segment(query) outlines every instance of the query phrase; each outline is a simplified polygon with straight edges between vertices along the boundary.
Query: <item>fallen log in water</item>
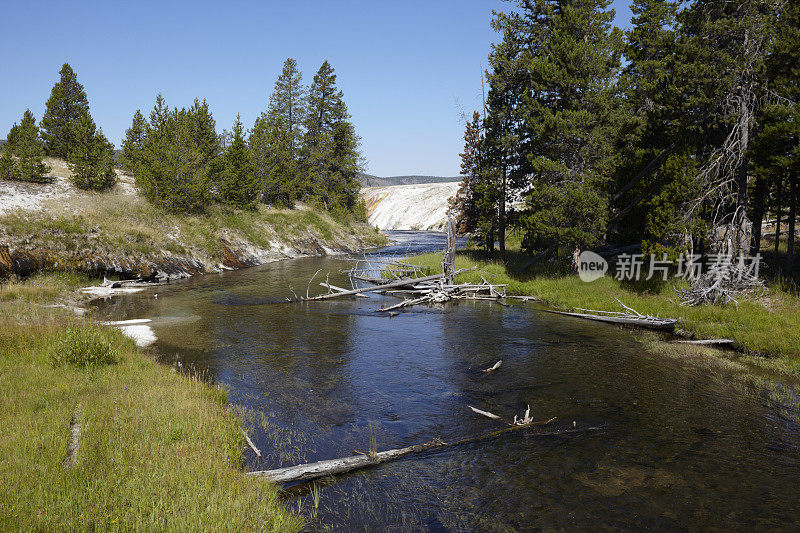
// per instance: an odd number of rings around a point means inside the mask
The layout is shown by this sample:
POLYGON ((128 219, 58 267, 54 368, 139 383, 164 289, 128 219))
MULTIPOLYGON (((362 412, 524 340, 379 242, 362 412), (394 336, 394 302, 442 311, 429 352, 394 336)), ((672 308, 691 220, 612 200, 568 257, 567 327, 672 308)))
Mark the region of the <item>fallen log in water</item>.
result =
MULTIPOLYGON (((367 287, 339 292, 325 294, 312 297, 300 298, 301 301, 313 301, 324 300, 343 296, 354 295, 367 292, 377 291, 390 288, 406 286, 428 281, 439 280, 443 278, 444 274, 437 274, 435 275, 427 276, 416 278, 408 278, 370 287, 367 287)), ((455 272, 454 275, 474 270, 476 267, 466 269, 462 269, 455 272)))
POLYGON ((676 328, 677 319, 668 318, 646 317, 632 317, 614 316, 598 315, 583 313, 576 313, 542 309, 545 312, 584 319, 616 324, 640 327, 656 330, 665 331, 672 331, 676 328))
POLYGON ((249 472, 248 475, 264 478, 275 483, 302 481, 344 473, 400 458, 407 455, 447 445, 442 441, 436 439, 422 444, 370 454, 359 455, 329 460, 266 471, 249 472))
MULTIPOLYGON (((284 483, 304 481, 345 473, 374 466, 386 462, 395 460, 405 456, 429 450, 456 446, 496 437, 514 431, 543 425, 555 419, 549 421, 515 425, 496 431, 447 443, 439 439, 435 439, 422 444, 379 452, 322 461, 271 470, 247 472, 247 475, 261 478, 276 483, 284 483)), ((548 432, 536 432, 531 435, 537 437, 567 435, 600 430, 600 427, 593 427, 579 428, 573 426, 573 428, 548 432)))
MULTIPOLYGON (((330 289, 331 291, 335 291, 339 293, 349 291, 346 289, 332 285, 326 282, 320 282, 320 286, 330 289)), ((355 296, 361 298, 369 298, 369 295, 359 293, 354 295, 355 296)))

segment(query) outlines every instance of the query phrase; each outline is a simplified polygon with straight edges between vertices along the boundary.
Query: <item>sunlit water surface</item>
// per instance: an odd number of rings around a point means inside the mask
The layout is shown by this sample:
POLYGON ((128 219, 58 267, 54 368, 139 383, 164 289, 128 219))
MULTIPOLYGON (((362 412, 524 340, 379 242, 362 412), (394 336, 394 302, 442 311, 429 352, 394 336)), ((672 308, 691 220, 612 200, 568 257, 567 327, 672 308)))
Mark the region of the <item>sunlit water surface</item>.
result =
MULTIPOLYGON (((795 384, 743 378, 718 365, 651 353, 634 333, 616 327, 547 314, 526 303, 505 307, 491 302, 462 302, 437 308, 415 307, 391 319, 374 310, 398 301, 385 296, 303 303, 279 303, 292 294, 322 293, 318 283, 330 272, 330 282, 345 287, 348 261, 331 257, 289 260, 221 275, 208 275, 97 304, 96 315, 112 319, 151 318, 159 340, 155 347, 166 362, 205 372, 229 390, 229 398, 264 457, 247 452, 248 469, 266 469, 350 455, 368 450, 373 439, 380 451, 440 438, 451 441, 500 429, 501 423, 472 414, 467 404, 510 418, 529 407, 535 420, 558 417, 549 430, 601 426, 603 430, 562 436, 538 436, 530 430, 412 457, 288 492, 285 502, 312 517, 309 529, 450 531, 560 529, 795 529, 800 523, 800 419, 795 384), (489 375, 481 371, 502 358, 502 367, 489 375)), ((392 234, 400 242, 381 253, 404 254, 443 248, 442 235, 406 232, 392 234)))

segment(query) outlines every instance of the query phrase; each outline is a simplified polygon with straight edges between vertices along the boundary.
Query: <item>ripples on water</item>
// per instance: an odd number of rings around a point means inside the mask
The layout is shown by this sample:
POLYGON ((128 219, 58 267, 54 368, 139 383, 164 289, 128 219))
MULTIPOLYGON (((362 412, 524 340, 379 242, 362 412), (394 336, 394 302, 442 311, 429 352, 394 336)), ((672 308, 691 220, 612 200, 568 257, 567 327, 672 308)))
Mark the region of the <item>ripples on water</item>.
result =
MULTIPOLYGON (((161 355, 205 371, 228 388, 230 401, 241 415, 264 458, 248 457, 249 469, 265 469, 349 455, 368 449, 372 438, 381 450, 424 442, 437 437, 452 441, 498 429, 498 423, 467 411, 468 404, 508 417, 522 414, 528 404, 536 420, 559 416, 553 427, 604 425, 603 432, 542 438, 525 432, 413 457, 315 485, 298 487, 288 493, 287 502, 317 516, 311 529, 455 531, 529 529, 792 529, 800 520, 798 399, 796 384, 743 378, 722 367, 651 353, 636 335, 618 328, 539 312, 531 306, 504 307, 488 302, 463 302, 438 308, 416 307, 390 320, 373 310, 395 299, 385 297, 292 304, 278 303, 293 291, 303 295, 315 271, 331 272, 331 282, 344 287, 347 262, 337 258, 306 258, 190 280, 146 292, 99 304, 96 314, 109 319, 152 318, 161 355), (504 365, 491 375, 480 372, 501 358, 504 365), (321 490, 316 509, 313 491, 321 490)), ((442 248, 442 236, 405 232, 393 234, 400 242, 382 253, 401 255, 442 248)))

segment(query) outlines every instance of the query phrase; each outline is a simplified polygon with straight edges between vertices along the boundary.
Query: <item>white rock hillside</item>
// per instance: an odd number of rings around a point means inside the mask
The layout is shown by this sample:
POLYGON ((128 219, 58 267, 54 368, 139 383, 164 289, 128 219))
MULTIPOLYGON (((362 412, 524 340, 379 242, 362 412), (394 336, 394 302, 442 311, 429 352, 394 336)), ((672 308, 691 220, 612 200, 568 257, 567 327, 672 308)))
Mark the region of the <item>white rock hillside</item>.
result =
POLYGON ((361 194, 367 206, 369 223, 383 230, 419 230, 442 231, 447 218, 448 200, 456 194, 459 186, 459 182, 449 182, 445 183, 436 183, 362 188, 361 194))

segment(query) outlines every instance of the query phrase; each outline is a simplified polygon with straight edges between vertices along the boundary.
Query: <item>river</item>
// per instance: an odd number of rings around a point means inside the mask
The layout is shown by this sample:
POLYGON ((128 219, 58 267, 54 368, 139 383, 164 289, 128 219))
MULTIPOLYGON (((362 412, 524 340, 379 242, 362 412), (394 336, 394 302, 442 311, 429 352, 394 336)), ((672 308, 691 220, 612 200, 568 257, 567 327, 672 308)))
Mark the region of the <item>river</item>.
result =
MULTIPOLYGON (((312 274, 322 269, 309 290, 320 293, 319 283, 329 271, 331 284, 348 285, 340 271, 352 265, 341 258, 325 257, 288 260, 220 275, 208 275, 95 304, 94 316, 107 319, 151 318, 159 340, 154 347, 166 363, 202 372, 229 390, 229 400, 263 454, 260 459, 247 450, 247 468, 258 470, 344 456, 370 449, 371 442, 381 451, 439 438, 451 441, 500 429, 501 424, 468 411, 467 404, 510 418, 530 408, 534 419, 559 418, 548 426, 551 430, 600 426, 603 430, 560 436, 538 436, 528 429, 493 439, 435 451, 289 491, 284 501, 312 518, 309 529, 427 531, 664 529, 795 529, 800 522, 800 410, 796 385, 774 376, 751 377, 697 357, 671 357, 656 351, 636 333, 612 326, 539 312, 533 304, 502 306, 492 302, 462 302, 441 307, 414 307, 391 319, 373 310, 396 299, 381 296, 302 303, 279 303, 292 293, 305 294, 312 274), (489 375, 481 371, 502 358, 502 367, 489 375)), ((380 253, 400 255, 443 248, 442 235, 406 232, 391 234, 399 243, 380 253)))

